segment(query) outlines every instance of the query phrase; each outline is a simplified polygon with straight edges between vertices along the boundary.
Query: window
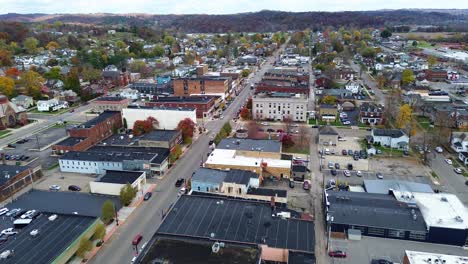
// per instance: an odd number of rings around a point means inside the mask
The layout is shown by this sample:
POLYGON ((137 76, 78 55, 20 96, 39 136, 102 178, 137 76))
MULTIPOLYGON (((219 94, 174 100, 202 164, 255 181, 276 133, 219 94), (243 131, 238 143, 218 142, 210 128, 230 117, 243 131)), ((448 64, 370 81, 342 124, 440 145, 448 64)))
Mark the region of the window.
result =
POLYGON ((425 240, 426 238, 426 232, 422 231, 410 231, 409 236, 410 239, 419 240, 425 240))
POLYGON ((200 191, 200 187, 198 185, 197 190, 200 191))
POLYGON ((207 187, 206 186, 206 191, 209 192, 209 188, 207 187))
POLYGON ((388 236, 390 237, 401 238, 405 238, 405 232, 406 231, 402 230, 389 229, 388 232, 388 236))
POLYGON ((385 232, 385 229, 380 228, 376 228, 370 227, 368 229, 368 235, 380 236, 384 236, 385 232))

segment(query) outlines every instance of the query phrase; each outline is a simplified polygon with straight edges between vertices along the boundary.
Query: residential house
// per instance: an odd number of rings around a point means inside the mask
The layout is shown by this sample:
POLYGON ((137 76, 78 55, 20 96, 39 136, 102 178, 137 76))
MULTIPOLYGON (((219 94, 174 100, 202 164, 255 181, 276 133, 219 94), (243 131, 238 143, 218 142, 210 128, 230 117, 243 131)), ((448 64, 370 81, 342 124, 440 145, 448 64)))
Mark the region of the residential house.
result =
POLYGON ((360 89, 360 84, 357 82, 352 80, 348 80, 348 81, 345 85, 345 89, 352 92, 354 94, 355 94, 359 93, 360 89))
POLYGON ((335 121, 338 113, 338 109, 336 105, 326 104, 321 104, 319 107, 319 114, 321 118, 322 121, 328 121, 332 122, 335 121))
POLYGON ((466 166, 468 166, 468 152, 460 152, 458 155, 459 160, 463 162, 462 163, 466 166))
POLYGON ((58 101, 60 100, 53 98, 55 99, 45 100, 41 100, 37 101, 37 110, 41 112, 46 112, 57 111, 64 108, 68 108, 68 102, 62 101, 58 101))
POLYGON ((338 140, 338 133, 335 128, 332 127, 328 125, 324 126, 321 126, 319 129, 319 145, 326 145, 324 146, 331 145, 336 145, 336 144, 338 140))
POLYGON ((364 124, 375 125, 380 125, 384 123, 384 118, 383 116, 384 106, 373 103, 366 102, 362 104, 361 103, 359 115, 360 121, 360 122, 364 124))
POLYGON ((18 106, 23 107, 21 108, 27 109, 34 105, 34 102, 32 97, 25 95, 18 95, 18 96, 11 99, 11 102, 18 106))
POLYGON ((468 152, 468 133, 466 132, 452 132, 451 147, 454 151, 458 153, 463 152, 468 152))
POLYGON ((7 97, 3 95, 0 95, 0 130, 9 127, 14 127, 17 125, 24 125, 28 123, 27 114, 24 108, 18 106, 9 101, 7 97))
POLYGON ((123 89, 120 93, 120 97, 125 98, 131 100, 135 100, 139 99, 140 95, 139 91, 129 88, 125 88, 127 89, 123 89))
POLYGON ((112 65, 108 65, 103 69, 102 74, 103 79, 112 83, 117 86, 124 86, 128 85, 130 78, 130 72, 124 71, 120 71, 116 66, 112 65))
POLYGON ((398 149, 406 150, 409 145, 409 137, 400 129, 377 129, 373 128, 371 134, 372 138, 370 143, 376 143, 382 146, 398 149))
POLYGON ((75 92, 72 90, 63 90, 65 91, 60 91, 59 96, 60 97, 58 97, 60 101, 64 101, 70 104, 72 104, 78 102, 80 99, 76 92, 75 92))

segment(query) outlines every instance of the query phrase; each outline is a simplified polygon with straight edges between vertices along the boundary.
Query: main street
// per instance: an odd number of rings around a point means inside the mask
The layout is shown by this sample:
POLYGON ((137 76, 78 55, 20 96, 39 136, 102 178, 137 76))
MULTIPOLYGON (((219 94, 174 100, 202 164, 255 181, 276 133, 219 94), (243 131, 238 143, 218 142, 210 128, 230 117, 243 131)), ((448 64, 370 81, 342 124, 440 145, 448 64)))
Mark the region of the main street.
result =
MULTIPOLYGON (((373 90, 375 94, 374 97, 376 102, 382 105, 385 105, 385 95, 377 86, 377 85, 376 81, 372 79, 368 72, 363 71, 363 75, 362 73, 360 77, 361 78, 364 85, 366 85, 373 90)), ((357 72, 358 73, 360 73, 360 65, 355 63, 352 61, 350 61, 349 64, 353 70, 357 72)))
POLYGON ((134 254, 131 243, 134 236, 138 234, 143 234, 142 245, 148 241, 157 229, 161 223, 162 217, 162 212, 167 210, 177 199, 177 195, 178 189, 174 187, 175 182, 179 177, 188 178, 199 166, 201 161, 205 159, 209 150, 208 145, 211 136, 219 132, 224 123, 231 120, 236 115, 238 110, 245 102, 250 94, 250 84, 259 81, 265 72, 267 68, 271 67, 272 63, 279 52, 284 49, 284 45, 281 49, 275 52, 274 56, 268 58, 261 69, 257 71, 224 113, 222 119, 214 120, 206 123, 205 126, 209 131, 201 136, 193 143, 191 147, 163 179, 156 181, 157 186, 151 199, 145 202, 133 212, 127 220, 119 227, 110 240, 105 243, 90 263, 129 263, 134 254))

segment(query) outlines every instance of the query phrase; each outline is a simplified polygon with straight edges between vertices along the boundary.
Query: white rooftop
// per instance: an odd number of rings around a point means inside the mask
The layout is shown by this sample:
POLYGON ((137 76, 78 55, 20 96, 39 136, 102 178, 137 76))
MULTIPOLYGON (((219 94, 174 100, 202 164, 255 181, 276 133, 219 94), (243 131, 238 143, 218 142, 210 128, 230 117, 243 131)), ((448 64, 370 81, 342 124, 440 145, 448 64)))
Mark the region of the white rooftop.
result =
POLYGON ((291 168, 291 161, 289 160, 272 159, 266 158, 259 158, 236 155, 236 150, 226 149, 215 149, 210 155, 206 161, 206 164, 230 165, 237 166, 241 166, 260 167, 262 162, 266 162, 268 167, 283 168, 291 168))
POLYGON ((468 257, 442 254, 432 253, 413 251, 406 250, 406 255, 408 259, 408 263, 411 264, 468 264, 468 257))
POLYGON ((438 227, 456 229, 468 229, 468 210, 455 195, 446 193, 421 193, 413 192, 413 199, 420 210, 428 227, 438 227))

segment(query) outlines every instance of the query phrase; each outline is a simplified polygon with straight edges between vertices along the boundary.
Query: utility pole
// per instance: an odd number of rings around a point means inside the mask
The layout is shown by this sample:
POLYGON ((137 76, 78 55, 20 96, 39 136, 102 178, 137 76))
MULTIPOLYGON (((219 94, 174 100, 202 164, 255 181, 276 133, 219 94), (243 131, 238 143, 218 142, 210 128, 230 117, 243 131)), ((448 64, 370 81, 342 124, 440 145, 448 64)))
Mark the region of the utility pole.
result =
POLYGON ((39 138, 36 132, 36 136, 35 134, 37 145, 37 146, 39 152, 40 150, 39 138))

